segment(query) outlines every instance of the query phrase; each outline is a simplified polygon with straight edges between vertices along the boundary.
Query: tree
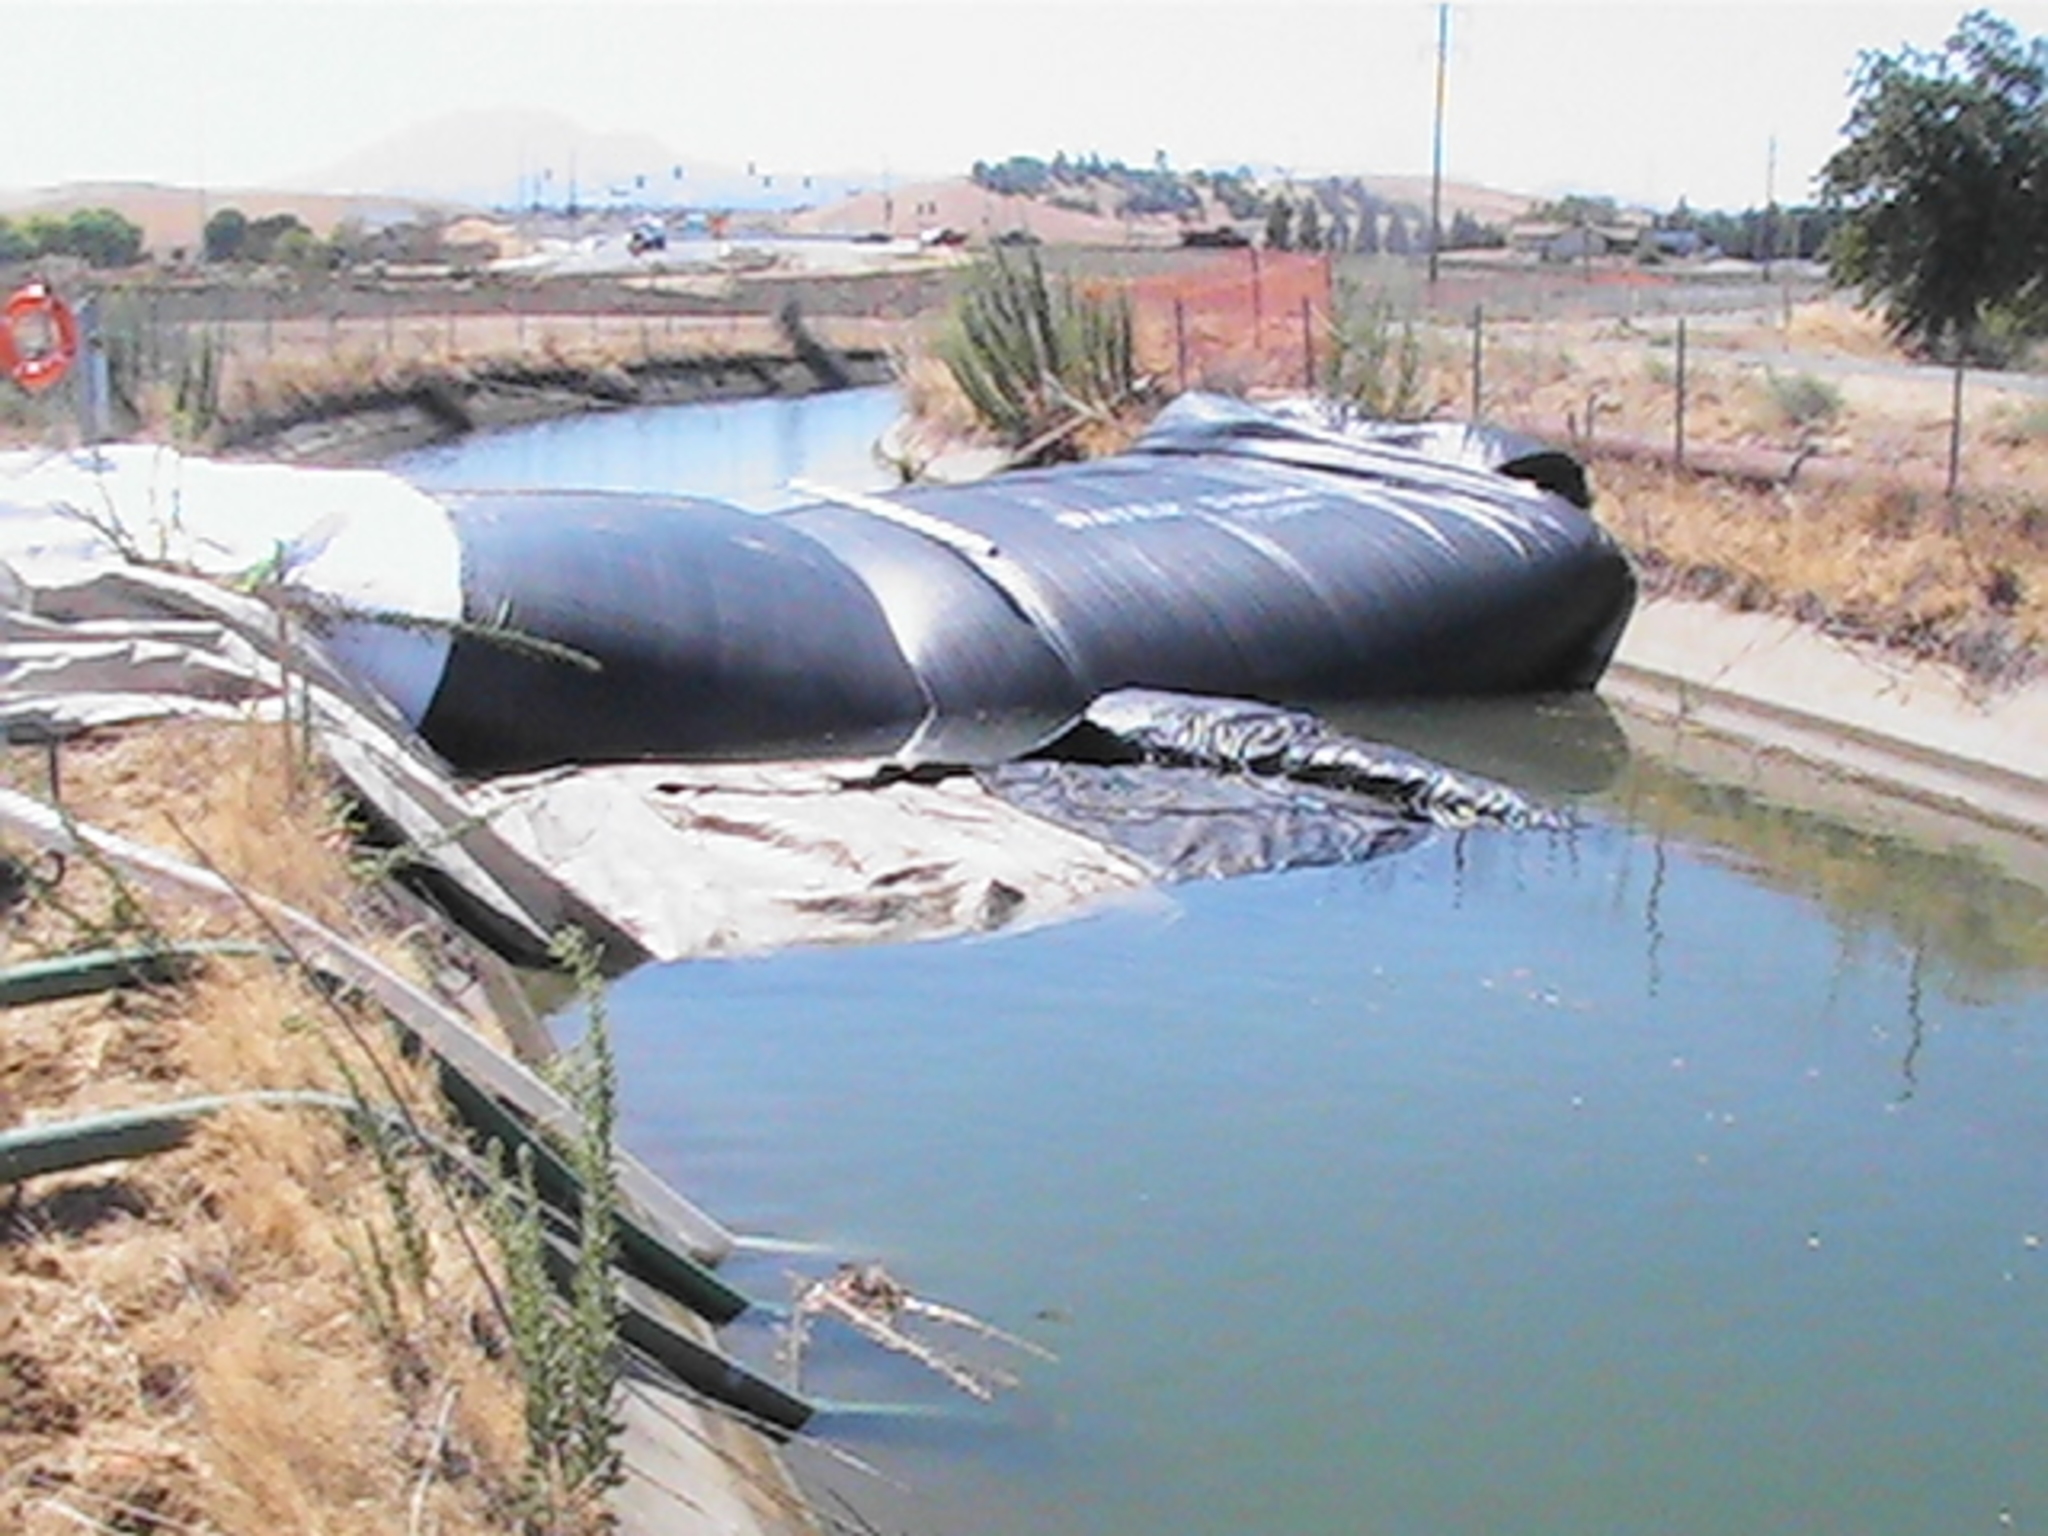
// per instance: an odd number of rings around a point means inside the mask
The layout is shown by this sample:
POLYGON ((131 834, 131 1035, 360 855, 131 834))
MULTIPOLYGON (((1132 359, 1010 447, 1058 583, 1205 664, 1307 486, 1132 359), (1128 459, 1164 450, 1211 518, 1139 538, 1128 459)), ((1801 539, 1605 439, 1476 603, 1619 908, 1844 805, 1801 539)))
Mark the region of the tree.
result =
POLYGON ((1411 253, 1412 245, 1410 233, 1399 209, 1389 209, 1383 247, 1386 253, 1393 256, 1406 256, 1411 253))
POLYGON ((145 234, 137 224, 110 208, 96 207, 77 210, 68 218, 67 241, 69 251, 97 268, 114 268, 131 266, 141 259, 145 234))
POLYGON ((31 215, 19 230, 35 255, 64 255, 78 258, 97 268, 118 267, 135 264, 142 254, 143 233, 139 226, 112 209, 101 207, 75 210, 62 216, 42 213, 31 215))
POLYGON ((240 258, 247 235, 248 219, 237 207, 223 207, 208 219, 203 229, 202 246, 204 259, 210 263, 230 262, 240 258))
POLYGON ((1833 275, 1881 306, 1893 334, 1938 354, 1964 357, 1979 350, 1987 319, 2048 309, 2048 42, 2022 39, 2012 25, 1986 11, 1972 11, 1938 51, 1865 52, 1858 65, 1843 144, 1820 172, 1824 203, 1842 216, 1830 253, 1833 275))
POLYGON ((28 261, 35 253, 35 247, 29 236, 7 219, 0 218, 0 263, 8 264, 28 261))
POLYGON ((1320 214, 1316 199, 1311 195, 1303 200, 1298 216, 1295 243, 1300 250, 1312 252, 1323 249, 1323 236, 1320 214))
POLYGON ((1292 205, 1285 196, 1276 194, 1268 205, 1266 221, 1266 246, 1276 250, 1288 250, 1292 248, 1292 205))
POLYGON ((1573 226, 1611 224, 1617 221, 1619 210, 1614 197, 1573 193, 1539 206, 1533 213, 1534 219, 1573 226))
POLYGON ((281 212, 254 219, 248 223, 241 253, 243 259, 258 263, 272 263, 287 259, 281 252, 281 246, 290 236, 310 242, 313 232, 293 213, 281 212))
POLYGON ((1504 237, 1497 231, 1484 224, 1466 209, 1455 210, 1445 249, 1474 249, 1496 247, 1504 244, 1504 237))

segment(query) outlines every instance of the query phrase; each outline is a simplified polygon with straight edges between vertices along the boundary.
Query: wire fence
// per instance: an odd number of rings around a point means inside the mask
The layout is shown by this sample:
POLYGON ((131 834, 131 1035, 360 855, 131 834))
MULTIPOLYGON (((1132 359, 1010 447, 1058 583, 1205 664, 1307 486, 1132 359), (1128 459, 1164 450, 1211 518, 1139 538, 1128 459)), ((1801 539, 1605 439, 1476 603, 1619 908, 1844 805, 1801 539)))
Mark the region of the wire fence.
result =
MULTIPOLYGON (((1933 374, 1807 323, 1830 307, 1818 274, 1786 266, 1766 280, 1752 268, 1724 277, 1633 267, 1448 269, 1432 286, 1414 261, 1245 248, 1217 251, 1047 251, 1047 263, 1089 287, 1129 295, 1139 366, 1167 389, 1325 392, 1355 388, 1360 348, 1383 347, 1388 368, 1411 342, 1420 364, 1410 409, 1417 414, 1489 420, 1588 451, 1621 451, 1784 480, 1813 460, 1856 461, 1946 492, 2008 476, 2012 444, 2048 440, 2048 388, 2038 376, 1933 374)), ((297 405, 485 371, 602 371, 777 355, 789 349, 776 316, 794 301, 819 339, 836 350, 889 351, 947 305, 958 271, 930 270, 835 277, 722 273, 556 279, 342 275, 296 280, 77 282, 71 292, 91 307, 108 395, 102 416, 118 436, 145 422, 195 440, 220 420, 287 416, 297 405)), ((39 397, 0 391, 0 420, 19 438, 63 439, 84 418, 84 379, 39 397)))
POLYGON ((308 401, 350 401, 437 378, 459 381, 479 373, 536 377, 783 357, 792 347, 779 317, 795 302, 812 334, 837 351, 887 350, 905 318, 944 304, 944 285, 930 274, 878 274, 809 281, 770 274, 663 274, 636 280, 601 278, 534 280, 441 276, 416 280, 362 276, 210 281, 162 277, 108 282, 77 273, 61 289, 87 321, 88 347, 64 386, 34 396, 0 389, 0 422, 14 437, 53 442, 82 433, 124 435, 145 428, 201 441, 217 423, 287 415, 308 401), (105 400, 88 401, 97 372, 105 400))
POLYGON ((1091 282, 1129 295, 1140 365, 1166 387, 1362 396, 1359 361, 1391 371, 1412 346, 1418 377, 1406 396, 1382 379, 1372 401, 1403 400, 1403 413, 1496 422, 1579 450, 1714 470, 1763 484, 1852 475, 1942 494, 2022 488, 2026 472, 2014 451, 2048 442, 2048 380, 2037 374, 1949 370, 1911 364, 1886 347, 1874 321, 1856 318, 1810 265, 1707 273, 1626 266, 1451 268, 1432 286, 1415 262, 1243 249, 1217 253, 1133 253, 1076 267, 1091 282))

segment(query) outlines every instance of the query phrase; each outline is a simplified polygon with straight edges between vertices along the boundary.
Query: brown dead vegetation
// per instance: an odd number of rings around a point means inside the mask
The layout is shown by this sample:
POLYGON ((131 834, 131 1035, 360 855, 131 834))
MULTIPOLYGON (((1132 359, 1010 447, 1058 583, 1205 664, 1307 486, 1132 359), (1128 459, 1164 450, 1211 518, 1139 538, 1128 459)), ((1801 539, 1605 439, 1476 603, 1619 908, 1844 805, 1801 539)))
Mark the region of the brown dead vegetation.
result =
POLYGON ((1759 487, 1642 464, 1607 461, 1595 465, 1604 519, 1635 555, 1650 591, 1713 600, 1736 609, 1779 612, 1833 631, 1951 663, 1986 684, 2021 682, 2048 653, 2048 503, 2024 493, 1972 497, 1952 505, 1942 495, 1874 478, 1860 483, 1759 487))
MULTIPOLYGON (((1490 332, 1484 371, 1486 417, 1580 452, 1594 467, 1601 519, 1636 555, 1650 591, 1706 598, 1740 610, 1767 610, 1956 665, 1984 684, 2024 679, 2048 653, 2048 404, 1998 376, 1973 375, 1965 388, 1957 497, 1947 496, 1951 379, 1937 370, 1914 369, 1871 314, 1836 296, 1799 303, 1772 317, 1694 318, 1685 370, 1687 463, 1695 470, 1743 463, 1760 467, 1741 476, 1676 470, 1677 363, 1674 320, 1554 319, 1490 332)), ((1431 340, 1425 396, 1442 416, 1470 411, 1470 344, 1442 332, 1431 340)))
MULTIPOLYGON (((442 1197, 414 1161, 398 1165, 399 1196, 343 1116, 312 1108, 245 1107, 209 1119, 185 1147, 163 1155, 34 1179, 0 1194, 0 1529, 38 1536, 82 1531, 247 1533, 480 1532, 514 1529, 524 1446, 520 1393, 472 1247, 478 1217, 442 1197)), ((337 1017, 337 1003, 288 966, 241 957, 212 959, 184 985, 115 992, 0 1011, 0 1123, 57 1121, 95 1111, 254 1088, 351 1092, 351 1082, 393 1083, 421 1120, 436 1122, 435 1098, 418 1068, 393 1051, 378 1019, 337 1017)), ((179 726, 115 733, 66 746, 61 760, 64 803, 74 815, 191 857, 186 840, 236 881, 362 935, 371 929, 364 890, 349 876, 338 809, 314 774, 287 771, 277 729, 179 726)), ((30 879, 3 919, 6 964, 158 932, 177 938, 224 937, 238 925, 141 894, 86 858, 57 865, 9 848, 30 879)), ((14 788, 45 789, 41 757, 15 753, 0 771, 14 788)))

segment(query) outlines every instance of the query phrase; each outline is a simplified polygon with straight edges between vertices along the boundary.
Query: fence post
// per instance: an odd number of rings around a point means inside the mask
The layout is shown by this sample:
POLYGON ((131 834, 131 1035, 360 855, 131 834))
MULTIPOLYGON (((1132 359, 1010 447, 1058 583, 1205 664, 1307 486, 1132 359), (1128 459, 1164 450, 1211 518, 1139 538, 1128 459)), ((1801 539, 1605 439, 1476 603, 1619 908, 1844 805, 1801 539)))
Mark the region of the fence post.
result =
POLYGON ((1956 505, 1960 468, 1963 396, 1965 369, 1964 359, 1959 349, 1953 372, 1951 414, 1945 494, 1949 504, 1950 533, 1960 532, 1960 521, 1956 505))
POLYGON ((78 307, 79 328, 82 334, 82 371, 76 394, 81 438, 86 448, 95 449, 109 439, 110 372, 102 324, 103 294, 95 292, 87 295, 78 307))
POLYGON ((1674 466, 1682 471, 1685 463, 1685 436, 1687 405, 1687 326, 1685 316, 1680 316, 1677 323, 1675 370, 1675 391, 1674 466))
POLYGON ((1173 302, 1178 390, 1185 393, 1188 387, 1188 357, 1184 299, 1176 293, 1173 302))
POLYGON ((1475 303, 1472 319, 1471 376, 1471 419, 1475 425, 1483 420, 1483 378, 1484 330, 1483 303, 1475 303))
POLYGON ((1305 392, 1312 396, 1315 392, 1314 354, 1312 330, 1312 310, 1310 297, 1304 294, 1300 301, 1301 332, 1303 353, 1303 376, 1305 392))
POLYGON ((1254 340, 1254 351, 1263 352, 1263 305, 1262 284, 1259 248, 1255 245, 1250 248, 1251 288, 1254 340))

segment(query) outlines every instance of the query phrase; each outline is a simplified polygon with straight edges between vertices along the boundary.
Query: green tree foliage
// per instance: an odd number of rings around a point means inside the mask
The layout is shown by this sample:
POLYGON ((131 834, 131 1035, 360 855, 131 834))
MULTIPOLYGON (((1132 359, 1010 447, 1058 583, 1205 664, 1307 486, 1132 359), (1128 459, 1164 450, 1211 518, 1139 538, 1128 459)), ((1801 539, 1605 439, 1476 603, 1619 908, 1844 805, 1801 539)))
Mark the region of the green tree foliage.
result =
POLYGON ((971 170, 971 178, 975 184, 998 194, 1035 196, 1048 191, 1053 183, 1052 169, 1046 162, 1035 157, 1017 155, 995 164, 977 160, 971 170))
POLYGON ((1460 209, 1455 211, 1444 249, 1467 249, 1500 248, 1506 244, 1506 233, 1495 226, 1484 223, 1468 211, 1460 209))
POLYGON ((1422 388, 1423 352, 1413 316, 1398 317, 1391 302, 1383 295, 1369 296, 1349 282, 1339 287, 1322 381, 1326 397, 1347 414, 1371 420, 1420 420, 1427 414, 1422 388))
POLYGON ((294 214, 286 212, 268 215, 249 221, 242 253, 245 259, 259 263, 279 262, 287 259, 294 244, 301 249, 314 239, 311 230, 294 214))
POLYGON ((1288 199, 1276 194, 1269 203, 1266 214, 1266 244, 1269 249, 1288 250, 1293 247, 1293 208, 1288 199))
POLYGON ((142 257, 143 233, 139 226, 110 208, 77 209, 65 215, 32 214, 17 232, 28 243, 30 256, 59 255, 76 257, 95 267, 105 268, 131 266, 142 257))
POLYGON ((205 260, 216 263, 242 262, 288 266, 302 271, 330 264, 331 253, 296 214, 285 212, 270 214, 252 220, 236 207, 225 207, 209 218, 202 235, 205 260))
POLYGON ((1295 244, 1298 249, 1311 252, 1322 250, 1324 238, 1319 207, 1314 197, 1304 198, 1300 208, 1295 235, 1295 244))
POLYGON ((1531 216, 1538 221, 1574 225, 1597 225, 1614 223, 1618 217, 1618 206, 1615 199, 1609 196, 1592 196, 1574 193, 1539 206, 1531 216))
POLYGON ((1106 419, 1124 407, 1140 389, 1134 361, 1133 318, 1127 295, 1095 295, 1068 281, 1050 281, 1034 249, 1015 260, 999 249, 991 260, 974 268, 956 302, 936 349, 982 422, 1013 447, 1053 447, 1052 434, 1077 415, 1106 419))
POLYGON ((1855 78, 1844 142, 1820 173, 1824 200, 1843 211, 1843 224, 1831 249, 1834 275, 1880 305, 1894 334, 1942 355, 1972 355, 2003 316, 2048 314, 2048 71, 2048 41, 2022 38, 2011 24, 1985 11, 1972 11, 1939 50, 1864 53, 1855 78))
POLYGON ((1362 211, 1355 238, 1355 250, 1364 255, 1378 255, 1382 249, 1379 224, 1379 210, 1376 205, 1367 204, 1362 211))
POLYGON ((8 220, 0 217, 0 263, 17 263, 27 261, 36 254, 34 243, 27 233, 8 220))
POLYGON ((970 174, 975 184, 998 194, 1044 197, 1094 182, 1108 182, 1117 192, 1115 207, 1129 215, 1198 213, 1202 205, 1197 177, 1174 172, 1161 150, 1149 167, 1132 167, 1119 160, 1106 161, 1095 152, 1072 159, 1062 149, 1048 162, 1032 156, 1012 156, 1001 162, 975 161, 970 174))
POLYGON ((1260 217, 1262 210, 1262 202, 1248 172, 1216 172, 1209 179, 1209 189, 1224 206, 1232 219, 1245 220, 1260 217))
POLYGON ((1387 225, 1384 236, 1383 248, 1387 255, 1406 256, 1412 253, 1413 243, 1408 226, 1399 210, 1389 208, 1387 215, 1387 225))
POLYGON ((245 214, 236 207, 224 207, 215 212, 206 222, 202 235, 203 258, 209 263, 223 263, 241 259, 246 240, 249 222, 245 214))
POLYGON ((1844 210, 1812 205, 1745 209, 1739 213, 1691 210, 1682 206, 1662 221, 1666 229, 1695 230, 1704 241, 1729 256, 1747 260, 1816 259, 1829 251, 1831 238, 1844 221, 1844 210))

